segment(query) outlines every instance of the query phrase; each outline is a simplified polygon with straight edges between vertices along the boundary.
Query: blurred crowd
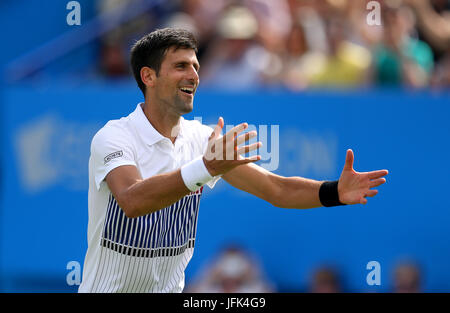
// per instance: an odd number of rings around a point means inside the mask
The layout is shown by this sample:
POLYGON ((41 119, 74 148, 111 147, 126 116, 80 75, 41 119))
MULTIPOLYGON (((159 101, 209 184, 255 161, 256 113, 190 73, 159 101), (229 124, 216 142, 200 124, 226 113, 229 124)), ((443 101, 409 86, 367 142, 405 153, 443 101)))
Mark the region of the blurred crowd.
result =
MULTIPOLYGON (((184 292, 189 293, 256 293, 289 292, 328 293, 359 292, 373 292, 377 289, 367 286, 367 290, 352 290, 347 287, 344 275, 335 265, 322 265, 310 271, 307 286, 301 288, 276 286, 266 275, 259 260, 253 255, 237 244, 231 244, 222 249, 200 272, 186 287, 184 292)), ((405 259, 398 262, 390 275, 388 283, 380 282, 383 292, 396 293, 419 293, 424 292, 423 281, 423 269, 414 261, 405 259)))
MULTIPOLYGON (((180 27, 193 31, 199 43, 198 57, 201 65, 200 77, 202 86, 231 90, 259 88, 287 88, 293 90, 327 87, 335 88, 346 87, 377 86, 421 88, 427 87, 446 88, 450 87, 450 0, 444 0, 240 0, 169 0, 159 2, 141 14, 115 28, 102 38, 99 61, 102 73, 109 77, 130 76, 128 61, 130 47, 136 39, 157 28, 170 27, 180 27), (378 3, 380 10, 376 12, 378 3)), ((99 15, 115 9, 125 11, 141 2, 152 2, 152 0, 98 0, 99 15)))
POLYGON ((264 275, 262 268, 258 260, 247 251, 238 245, 233 244, 223 248, 219 253, 201 272, 185 290, 185 292, 212 293, 262 293, 275 292, 275 288, 264 275))

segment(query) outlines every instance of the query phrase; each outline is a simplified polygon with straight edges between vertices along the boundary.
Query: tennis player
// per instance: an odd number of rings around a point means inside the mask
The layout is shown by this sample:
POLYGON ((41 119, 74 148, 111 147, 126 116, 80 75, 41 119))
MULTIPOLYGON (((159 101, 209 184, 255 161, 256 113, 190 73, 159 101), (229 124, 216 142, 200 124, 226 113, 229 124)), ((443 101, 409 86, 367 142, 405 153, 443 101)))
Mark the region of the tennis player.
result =
POLYGON ((152 32, 136 42, 131 51, 131 64, 136 81, 144 95, 145 103, 139 103, 131 114, 118 120, 109 121, 93 138, 89 163, 89 203, 88 244, 80 292, 182 292, 185 282, 184 272, 194 252, 199 204, 204 185, 211 187, 221 178, 233 186, 263 199, 277 207, 300 209, 347 204, 367 204, 367 198, 377 195, 377 190, 373 188, 385 183, 386 170, 367 172, 356 172, 353 168, 353 152, 348 149, 344 168, 338 181, 319 181, 298 177, 285 177, 276 175, 255 164, 261 156, 246 157, 242 155, 261 147, 260 141, 246 146, 246 142, 257 135, 255 131, 244 133, 248 125, 244 123, 238 125, 222 136, 224 121, 221 117, 214 129, 182 117, 193 110, 193 99, 199 84, 199 63, 196 56, 197 44, 192 34, 184 30, 167 28, 152 32))

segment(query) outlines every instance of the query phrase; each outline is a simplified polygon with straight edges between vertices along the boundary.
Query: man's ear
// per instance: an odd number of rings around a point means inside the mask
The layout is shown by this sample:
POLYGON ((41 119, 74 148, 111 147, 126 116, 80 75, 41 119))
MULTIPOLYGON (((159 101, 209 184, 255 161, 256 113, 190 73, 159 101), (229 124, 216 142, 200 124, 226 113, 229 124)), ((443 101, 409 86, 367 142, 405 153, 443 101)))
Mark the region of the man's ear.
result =
POLYGON ((148 67, 142 67, 140 71, 140 74, 142 82, 147 86, 152 87, 154 86, 156 78, 156 71, 148 67))

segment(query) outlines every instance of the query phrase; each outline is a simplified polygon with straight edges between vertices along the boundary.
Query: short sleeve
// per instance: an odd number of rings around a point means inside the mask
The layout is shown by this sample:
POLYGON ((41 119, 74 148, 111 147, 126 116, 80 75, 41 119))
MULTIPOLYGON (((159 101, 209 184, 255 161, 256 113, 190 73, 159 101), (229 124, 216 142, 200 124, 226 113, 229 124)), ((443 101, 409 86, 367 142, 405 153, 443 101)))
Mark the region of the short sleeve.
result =
POLYGON ((91 144, 91 156, 93 167, 93 173, 96 187, 99 191, 102 182, 110 171, 120 166, 127 165, 132 165, 137 166, 135 160, 132 144, 131 145, 132 140, 126 136, 126 132, 111 127, 105 126, 94 137, 91 144))
MULTIPOLYGON (((203 154, 205 154, 208 144, 208 140, 212 133, 213 133, 214 129, 206 125, 200 124, 199 129, 199 130, 201 134, 202 141, 201 142, 202 147, 201 149, 203 154)), ((213 189, 216 183, 220 180, 221 176, 222 175, 218 175, 218 176, 213 177, 213 179, 209 181, 206 185, 212 189, 213 189)))

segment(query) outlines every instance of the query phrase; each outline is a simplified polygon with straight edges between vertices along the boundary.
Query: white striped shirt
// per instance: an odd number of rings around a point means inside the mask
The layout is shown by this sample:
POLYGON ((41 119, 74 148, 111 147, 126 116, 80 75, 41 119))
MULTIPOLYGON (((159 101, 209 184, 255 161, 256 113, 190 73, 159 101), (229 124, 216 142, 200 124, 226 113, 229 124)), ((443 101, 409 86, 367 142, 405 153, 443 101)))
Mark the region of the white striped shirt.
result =
MULTIPOLYGON (((89 212, 88 235, 88 246, 83 269, 83 278, 78 292, 182 292, 184 285, 184 272, 193 254, 195 243, 199 205, 203 187, 197 191, 189 194, 170 206, 147 215, 136 218, 127 218, 110 191, 104 179, 111 170, 121 165, 135 165, 144 179, 159 174, 175 170, 205 152, 208 139, 213 129, 196 121, 189 121, 181 118, 179 134, 174 144, 155 130, 144 114, 140 103, 134 112, 119 120, 110 121, 94 136, 91 146, 91 155, 89 161, 89 189, 88 200, 89 212)), ((207 184, 212 188, 218 178, 207 184)))

